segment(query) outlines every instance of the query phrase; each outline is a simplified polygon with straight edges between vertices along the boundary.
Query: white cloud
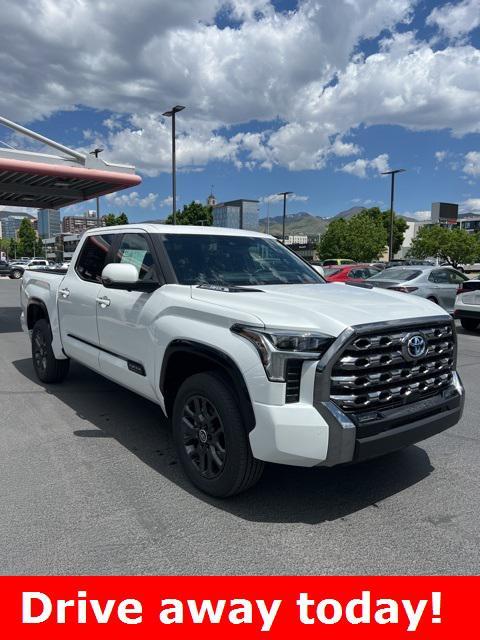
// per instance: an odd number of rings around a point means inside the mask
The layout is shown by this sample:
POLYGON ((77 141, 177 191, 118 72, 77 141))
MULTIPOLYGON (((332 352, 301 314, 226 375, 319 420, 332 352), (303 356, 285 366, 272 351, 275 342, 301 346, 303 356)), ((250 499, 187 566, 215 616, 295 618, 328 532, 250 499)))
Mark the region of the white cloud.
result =
POLYGON ((388 154, 381 154, 371 160, 359 158, 342 166, 339 170, 361 178, 365 178, 372 173, 376 175, 388 170, 389 168, 388 160, 389 160, 388 154))
MULTIPOLYGON (((332 2, 301 0, 295 10, 279 12, 269 0, 138 0, 133 13, 128 1, 79 0, 3 0, 0 30, 3 45, 0 54, 0 113, 24 122, 42 118, 62 109, 75 109, 79 105, 116 112, 104 120, 104 133, 85 130, 85 144, 100 143, 106 147, 105 158, 132 163, 151 176, 170 171, 171 122, 160 117, 161 111, 178 102, 188 107, 177 118, 179 170, 199 170, 211 161, 229 162, 237 166, 271 168, 277 164, 294 170, 323 168, 333 157, 357 156, 362 150, 347 138, 360 125, 395 124, 415 130, 449 129, 456 135, 480 131, 480 51, 471 45, 454 43, 440 50, 417 40, 413 31, 395 32, 398 23, 408 23, 417 0, 339 0, 332 2), (230 134, 231 127, 254 120, 270 123, 278 119, 282 124, 278 129, 230 134), (357 53, 358 42, 385 34, 377 52, 367 56, 357 53), (216 26, 215 17, 220 14, 238 20, 237 28, 216 26)), ((455 36, 476 22, 473 10, 479 1, 468 0, 434 9, 428 21, 455 36)), ((361 176, 378 169, 360 157, 342 169, 361 176)))
MULTIPOLYGON (((283 195, 276 193, 260 197, 260 202, 266 202, 264 203, 271 202, 269 203, 283 201, 283 195)), ((292 193, 292 194, 288 195, 287 197, 289 201, 305 202, 309 200, 309 196, 292 193)))
POLYGON ((402 215, 416 219, 418 221, 423 221, 430 220, 431 218, 431 211, 429 210, 417 210, 419 211, 410 212, 406 212, 402 215))
POLYGON ((480 198, 469 198, 464 201, 460 204, 460 209, 462 213, 469 212, 480 213, 480 198))
POLYGON ((444 150, 440 150, 442 151, 436 151, 434 155, 437 162, 441 162, 444 161, 448 154, 448 152, 444 150))
POLYGON ((469 175, 476 177, 480 176, 480 151, 471 151, 465 154, 464 161, 463 172, 469 175))
POLYGON ((114 193, 106 195, 106 199, 111 203, 118 207, 139 207, 145 209, 153 209, 156 201, 158 198, 158 194, 150 192, 146 196, 142 197, 140 195, 137 191, 131 191, 118 195, 114 193))
POLYGON ((454 39, 465 35, 480 25, 480 0, 464 0, 456 4, 450 3, 433 9, 427 19, 427 24, 436 26, 448 37, 454 39))

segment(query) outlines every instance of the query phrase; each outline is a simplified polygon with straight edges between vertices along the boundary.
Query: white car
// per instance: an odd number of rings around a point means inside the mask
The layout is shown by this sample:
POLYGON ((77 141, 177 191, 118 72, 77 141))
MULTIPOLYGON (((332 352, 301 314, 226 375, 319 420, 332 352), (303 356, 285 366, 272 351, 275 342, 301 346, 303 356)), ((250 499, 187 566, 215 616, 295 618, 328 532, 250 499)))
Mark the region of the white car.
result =
POLYGON ((475 280, 471 279, 463 283, 462 287, 458 290, 454 310, 454 317, 460 320, 461 324, 464 329, 473 331, 480 325, 480 280, 475 280))
POLYGON ((328 466, 368 459, 424 439, 454 425, 462 416, 464 393, 456 368, 455 328, 452 318, 441 308, 424 299, 380 289, 367 289, 341 284, 326 284, 313 268, 270 236, 254 232, 221 228, 140 224, 88 231, 81 239, 66 275, 49 271, 26 271, 21 285, 22 327, 31 335, 33 367, 42 383, 58 383, 66 377, 71 358, 160 405, 171 422, 177 456, 187 476, 201 490, 213 496, 231 496, 250 487, 259 479, 265 462, 311 467, 328 466))

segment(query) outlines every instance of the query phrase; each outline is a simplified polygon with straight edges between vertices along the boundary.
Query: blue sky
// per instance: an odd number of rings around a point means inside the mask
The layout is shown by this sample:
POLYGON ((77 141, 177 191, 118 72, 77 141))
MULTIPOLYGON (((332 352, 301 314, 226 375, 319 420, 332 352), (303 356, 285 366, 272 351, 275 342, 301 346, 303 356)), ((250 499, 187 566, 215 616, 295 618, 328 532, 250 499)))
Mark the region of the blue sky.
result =
MULTIPOLYGON (((170 124, 160 114, 174 103, 188 106, 177 119, 179 166, 177 185, 179 205, 195 200, 205 200, 212 186, 219 201, 241 197, 262 199, 261 213, 266 213, 265 198, 284 189, 295 192, 289 212, 304 210, 327 217, 354 205, 388 205, 389 179, 379 176, 382 169, 402 167, 408 170, 398 178, 396 209, 423 220, 433 200, 459 202, 464 210, 480 211, 480 0, 463 0, 451 3, 422 0, 341 0, 323 3, 312 0, 298 2, 259 0, 184 0, 173 3, 162 0, 141 0, 134 17, 122 18, 107 3, 39 0, 36 23, 29 21, 26 8, 5 0, 5 18, 0 28, 5 56, 12 55, 16 65, 1 65, 2 93, 0 112, 66 144, 86 150, 101 143, 106 160, 134 163, 143 179, 142 186, 102 201, 102 211, 126 211, 132 221, 166 217, 170 210, 170 124), (42 61, 40 78, 31 66, 42 61)), ((281 213, 281 203, 271 200, 270 215, 281 213)), ((6 130, 0 139, 21 146, 6 130)), ((77 213, 93 205, 88 203, 74 208, 77 213)))

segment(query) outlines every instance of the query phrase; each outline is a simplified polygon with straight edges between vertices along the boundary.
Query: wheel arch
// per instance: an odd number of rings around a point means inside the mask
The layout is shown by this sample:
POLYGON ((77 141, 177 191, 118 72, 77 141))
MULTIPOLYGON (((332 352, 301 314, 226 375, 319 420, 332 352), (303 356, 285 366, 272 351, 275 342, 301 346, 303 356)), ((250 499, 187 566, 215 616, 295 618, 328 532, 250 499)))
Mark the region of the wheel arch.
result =
POLYGON ((46 319, 50 324, 50 319, 47 307, 45 303, 41 299, 35 298, 31 298, 28 303, 26 316, 28 329, 32 330, 36 322, 41 319, 46 319))
POLYGON ((238 366, 231 357, 220 350, 205 344, 185 339, 176 339, 171 342, 165 351, 160 376, 160 390, 164 398, 166 414, 171 417, 176 393, 180 385, 190 376, 205 371, 219 370, 226 375, 238 400, 244 424, 248 432, 252 431, 255 426, 255 418, 249 392, 243 376, 238 366))

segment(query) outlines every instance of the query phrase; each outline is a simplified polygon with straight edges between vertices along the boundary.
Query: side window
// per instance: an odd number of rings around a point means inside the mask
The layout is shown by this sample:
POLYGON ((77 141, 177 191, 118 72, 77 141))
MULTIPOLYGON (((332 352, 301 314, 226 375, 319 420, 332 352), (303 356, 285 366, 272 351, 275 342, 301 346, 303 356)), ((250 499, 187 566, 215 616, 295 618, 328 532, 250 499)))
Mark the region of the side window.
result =
POLYGON ((82 279, 96 283, 101 283, 101 274, 108 261, 108 255, 114 238, 114 234, 90 235, 84 243, 82 250, 75 267, 76 272, 82 279))
POLYGON ((128 233, 124 235, 116 253, 115 260, 116 263, 125 263, 134 265, 137 270, 139 280, 152 281, 157 280, 156 276, 153 256, 150 249, 147 238, 145 234, 128 233))
POLYGON ((429 281, 439 284, 448 284, 449 282, 449 274, 447 270, 443 269, 441 270, 436 270, 432 271, 429 277, 429 281))
POLYGON ((468 279, 467 277, 460 273, 453 270, 449 272, 450 283, 453 284, 457 284, 455 285, 461 284, 468 279))

